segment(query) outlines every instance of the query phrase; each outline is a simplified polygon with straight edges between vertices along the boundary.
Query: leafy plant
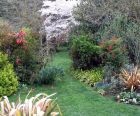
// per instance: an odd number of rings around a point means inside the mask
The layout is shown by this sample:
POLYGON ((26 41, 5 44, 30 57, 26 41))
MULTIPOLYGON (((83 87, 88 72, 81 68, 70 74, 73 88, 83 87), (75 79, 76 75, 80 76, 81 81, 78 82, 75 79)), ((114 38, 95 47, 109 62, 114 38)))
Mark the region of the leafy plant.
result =
POLYGON ((56 67, 52 66, 54 67, 48 67, 42 68, 39 74, 38 80, 37 81, 42 84, 52 84, 57 80, 61 80, 64 75, 64 70, 62 68, 56 67))
POLYGON ((9 22, 4 20, 0 18, 0 29, 1 27, 0 34, 0 49, 1 51, 5 51, 7 54, 9 51, 10 46, 11 48, 10 44, 11 45, 15 39, 12 35, 13 34, 12 31, 12 27, 9 23, 9 22))
POLYGON ((17 33, 12 32, 10 29, 8 31, 8 26, 6 27, 7 31, 5 30, 1 31, 0 34, 0 50, 3 52, 8 54, 8 58, 11 63, 14 64, 14 68, 19 78, 20 83, 21 82, 30 83, 30 84, 33 83, 39 71, 41 66, 41 62, 40 57, 36 57, 38 56, 39 48, 38 36, 32 33, 32 31, 28 28, 23 28, 17 33))
POLYGON ((127 54, 125 46, 122 44, 122 40, 117 38, 118 37, 113 36, 115 37, 113 37, 109 40, 103 41, 105 42, 100 42, 99 44, 103 49, 103 60, 104 64, 112 65, 113 66, 118 68, 123 66, 123 65, 127 63, 127 54))
POLYGON ((74 77, 80 80, 81 81, 86 83, 92 86, 94 86, 95 83, 101 81, 102 81, 103 77, 103 70, 101 68, 97 68, 97 69, 90 70, 86 70, 84 71, 80 70, 74 71, 74 77))
POLYGON ((100 56, 102 52, 102 48, 99 46, 94 44, 94 43, 90 38, 89 36, 85 35, 80 35, 79 37, 77 36, 73 38, 73 40, 71 48, 71 55, 73 60, 73 64, 74 68, 83 69, 90 69, 96 66, 99 66, 101 64, 102 60, 101 61, 101 56, 100 56))
POLYGON ((122 92, 117 96, 117 100, 120 102, 122 102, 128 104, 134 104, 139 105, 140 103, 140 96, 137 96, 139 95, 135 92, 122 92))
POLYGON ((115 15, 113 15, 117 12, 118 12, 123 15, 129 17, 131 20, 138 21, 140 20, 140 16, 139 7, 140 9, 139 1, 135 0, 118 0, 120 1, 112 0, 106 0, 108 1, 103 0, 97 1, 99 0, 82 0, 79 2, 81 3, 77 5, 74 10, 74 15, 77 20, 81 22, 85 22, 85 21, 90 23, 91 24, 102 25, 104 23, 112 21, 115 15))
POLYGON ((48 95, 44 93, 40 93, 35 96, 30 98, 29 100, 27 97, 23 103, 19 100, 19 102, 17 103, 12 102, 12 103, 9 102, 8 97, 5 96, 3 100, 0 103, 1 115, 5 116, 9 115, 8 116, 12 115, 10 116, 36 116, 34 115, 41 116, 56 116, 60 113, 56 112, 55 111, 56 106, 57 108, 57 103, 56 105, 55 100, 53 100, 50 98, 56 94, 49 95, 48 97, 48 95))
POLYGON ((6 96, 8 96, 12 94, 17 91, 18 83, 17 77, 14 71, 13 65, 8 62, 8 56, 0 52, 0 96, 8 95, 6 96))
POLYGON ((132 72, 129 72, 123 69, 119 77, 121 77, 119 78, 123 81, 125 85, 128 89, 133 89, 131 90, 136 89, 138 89, 140 85, 140 73, 137 66, 132 70, 130 71, 132 72))
MULTIPOLYGON (((14 62, 15 63, 15 67, 16 71, 20 78, 20 82, 29 83, 31 84, 34 83, 35 80, 40 69, 42 65, 41 58, 39 56, 39 40, 38 35, 34 34, 30 29, 31 28, 24 28, 20 31, 22 31, 25 33, 24 39, 26 40, 26 44, 20 45, 22 47, 14 49, 12 57, 14 59, 10 59, 13 61, 13 60, 17 62, 14 62), (19 61, 18 63, 17 60, 19 61)), ((19 32, 19 33, 20 34, 22 32, 19 32)))

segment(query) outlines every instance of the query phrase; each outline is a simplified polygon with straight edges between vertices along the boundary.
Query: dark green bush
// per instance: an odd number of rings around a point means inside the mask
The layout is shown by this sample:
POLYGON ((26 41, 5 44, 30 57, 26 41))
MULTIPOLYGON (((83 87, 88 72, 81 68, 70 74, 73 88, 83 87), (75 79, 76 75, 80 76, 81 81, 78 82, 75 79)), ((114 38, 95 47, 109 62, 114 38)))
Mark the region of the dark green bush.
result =
POLYGON ((39 76, 37 82, 39 82, 41 84, 55 84, 53 83, 57 80, 61 80, 64 75, 64 70, 62 68, 56 67, 52 66, 54 67, 48 67, 42 68, 39 74, 39 76))
POLYGON ((13 65, 8 62, 8 56, 4 54, 3 55, 0 51, 0 96, 4 96, 4 95, 8 96, 12 94, 17 91, 18 83, 17 77, 14 71, 13 65))
POLYGON ((100 65, 102 61, 101 58, 102 48, 100 46, 96 45, 95 44, 90 38, 89 36, 85 35, 80 35, 82 36, 77 37, 79 36, 74 37, 72 42, 71 51, 71 55, 73 60, 73 64, 74 68, 85 69, 89 69, 100 65))

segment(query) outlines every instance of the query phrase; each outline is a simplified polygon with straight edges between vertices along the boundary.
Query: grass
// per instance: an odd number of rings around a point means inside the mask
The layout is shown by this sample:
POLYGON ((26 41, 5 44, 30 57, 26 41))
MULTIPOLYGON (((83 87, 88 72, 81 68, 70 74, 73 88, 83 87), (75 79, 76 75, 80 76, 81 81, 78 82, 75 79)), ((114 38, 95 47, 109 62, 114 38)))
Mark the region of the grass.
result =
POLYGON ((140 114, 140 108, 135 106, 128 105, 119 103, 117 103, 108 98, 103 97, 96 93, 92 88, 88 87, 82 83, 77 80, 76 80, 71 76, 70 71, 71 61, 67 52, 60 52, 55 55, 53 60, 51 63, 51 65, 55 66, 59 66, 64 68, 66 73, 63 81, 59 82, 57 82, 55 86, 37 86, 25 88, 24 87, 21 91, 14 95, 10 97, 11 102, 12 101, 17 99, 19 94, 21 94, 21 98, 24 99, 28 92, 32 87, 32 90, 31 96, 32 96, 38 93, 43 92, 50 94, 56 92, 57 92, 57 96, 58 100, 57 101, 59 105, 64 116, 139 116, 140 114))

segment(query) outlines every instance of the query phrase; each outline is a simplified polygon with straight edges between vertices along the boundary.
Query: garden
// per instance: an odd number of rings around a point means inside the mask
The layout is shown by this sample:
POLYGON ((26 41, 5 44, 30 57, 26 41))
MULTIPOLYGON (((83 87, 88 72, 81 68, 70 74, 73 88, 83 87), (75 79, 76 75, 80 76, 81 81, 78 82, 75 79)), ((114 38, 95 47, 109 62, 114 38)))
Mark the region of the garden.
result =
MULTIPOLYGON (((25 0, 22 5, 17 2, 12 2, 11 5, 16 5, 16 9, 20 15, 16 16, 20 19, 18 24, 14 25, 6 17, 0 15, 0 115, 5 116, 82 116, 139 116, 140 112, 140 31, 140 7, 139 0, 119 0, 121 1, 111 0, 106 1, 90 0, 80 0, 78 4, 73 7, 72 13, 74 20, 78 22, 67 31, 62 29, 63 33, 61 35, 54 37, 54 32, 52 38, 49 38, 49 32, 44 34, 45 29, 42 36, 42 19, 37 7, 40 6, 33 4, 32 8, 29 0, 25 0)), ((56 21, 53 14, 52 23, 56 21)), ((62 20, 66 20, 67 16, 59 19, 62 20)))

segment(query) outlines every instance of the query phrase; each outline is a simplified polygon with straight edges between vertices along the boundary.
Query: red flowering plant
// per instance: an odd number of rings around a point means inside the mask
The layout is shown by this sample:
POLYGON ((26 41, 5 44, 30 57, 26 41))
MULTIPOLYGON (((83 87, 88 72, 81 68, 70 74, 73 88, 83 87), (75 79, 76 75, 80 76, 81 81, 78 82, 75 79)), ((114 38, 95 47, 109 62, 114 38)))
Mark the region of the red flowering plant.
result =
POLYGON ((19 33, 16 34, 17 39, 16 40, 16 44, 20 46, 22 46, 22 47, 27 49, 26 43, 27 44, 28 43, 26 39, 25 40, 26 34, 22 28, 19 33))
POLYGON ((103 62, 106 64, 110 64, 115 67, 120 67, 127 62, 126 53, 127 53, 124 45, 123 44, 121 39, 114 36, 112 38, 103 42, 99 43, 99 46, 101 46, 103 50, 103 62))
POLYGON ((4 53, 8 54, 8 59, 13 65, 14 63, 14 68, 19 78, 19 81, 22 82, 26 82, 31 83, 30 79, 31 80, 35 80, 33 79, 35 74, 35 73, 40 72, 37 70, 41 68, 40 67, 41 65, 37 62, 40 61, 38 58, 39 45, 37 44, 41 43, 39 41, 39 34, 37 33, 32 32, 31 29, 27 28, 24 28, 20 29, 18 33, 13 32, 13 29, 8 22, 2 21, 2 24, 0 19, 0 51, 4 53))
POLYGON ((12 43, 11 45, 12 47, 10 48, 11 52, 11 54, 9 54, 9 58, 12 63, 14 64, 15 70, 16 71, 18 76, 19 76, 19 80, 20 82, 29 83, 33 83, 30 81, 34 81, 33 76, 34 75, 38 72, 39 65, 42 66, 36 62, 40 61, 38 60, 38 56, 37 54, 39 45, 38 44, 38 36, 34 35, 31 31, 31 30, 27 28, 23 28, 17 33, 10 34, 10 36, 13 36, 15 38, 12 43))

